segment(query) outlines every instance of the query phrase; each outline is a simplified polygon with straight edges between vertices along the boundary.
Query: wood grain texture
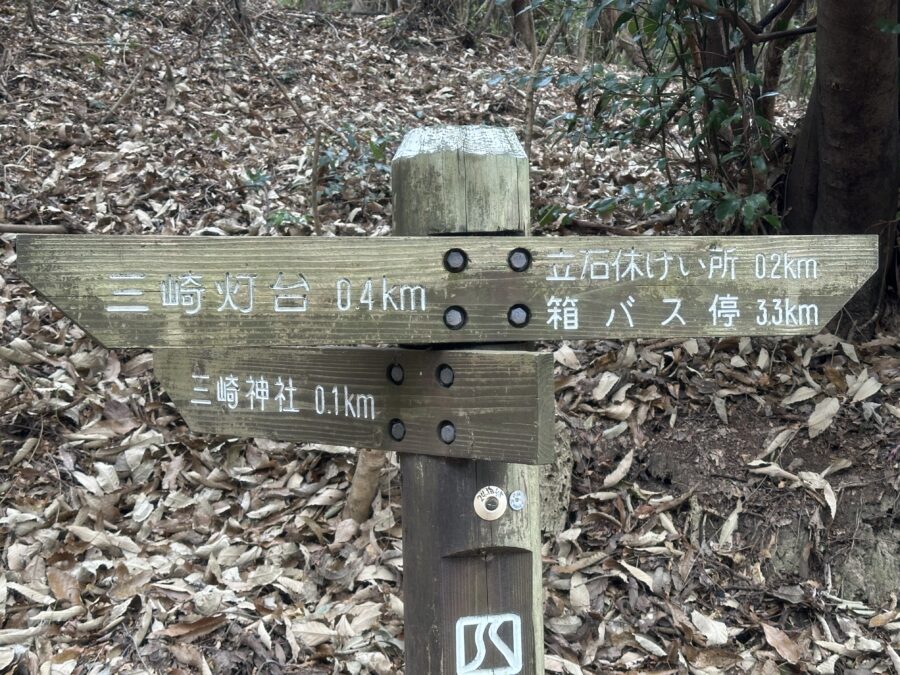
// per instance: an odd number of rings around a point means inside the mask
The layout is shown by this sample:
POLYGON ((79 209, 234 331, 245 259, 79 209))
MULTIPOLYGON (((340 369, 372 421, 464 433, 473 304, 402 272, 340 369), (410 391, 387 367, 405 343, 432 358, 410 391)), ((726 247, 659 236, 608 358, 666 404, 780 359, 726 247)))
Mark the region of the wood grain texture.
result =
POLYGON ((607 338, 806 334, 818 332, 877 268, 877 236, 821 237, 663 237, 641 238, 522 237, 294 238, 241 238, 20 236, 18 242, 18 273, 106 346, 161 347, 263 345, 429 344, 607 338), (448 272, 442 261, 452 247, 464 251, 469 263, 463 272, 448 272), (506 258, 519 246, 531 254, 533 262, 525 272, 513 272, 506 258), (446 327, 443 316, 452 305, 464 308, 468 320, 459 331, 446 327), (514 304, 527 307, 530 322, 524 327, 511 326, 507 315, 514 304))
MULTIPOLYGON (((543 675, 543 638, 540 539, 538 531, 539 511, 538 468, 533 466, 443 459, 417 455, 401 456, 404 559, 404 605, 406 672, 428 675, 455 675, 457 622, 463 617, 519 615, 522 631, 523 675, 543 675), (475 516, 472 498, 486 485, 499 486, 508 494, 520 489, 527 497, 525 508, 517 512, 509 508, 499 520, 488 522, 475 516)), ((488 654, 485 667, 499 667, 502 662, 497 654, 488 654)), ((466 660, 474 659, 471 634, 466 636, 466 660)))
MULTIPOLYGON (((496 462, 452 460, 405 453, 401 457, 404 563, 405 672, 417 675, 454 675, 459 672, 458 651, 464 663, 476 660, 474 617, 519 617, 520 640, 515 646, 522 658, 520 671, 499 670, 508 663, 491 643, 489 630, 481 635, 486 645, 481 672, 517 672, 526 675, 544 675, 540 537, 539 467, 496 462), (487 522, 476 515, 473 503, 476 493, 486 486, 497 486, 509 494, 520 489, 526 496, 526 507, 518 512, 509 508, 501 518, 487 522)), ((509 129, 448 129, 413 132, 405 139, 393 165, 395 232, 409 235, 449 233, 527 232, 528 223, 528 165, 518 141, 509 129), (465 168, 460 175, 444 170, 447 165, 465 168), (493 149, 490 161, 482 161, 487 149, 493 149), (466 213, 466 227, 458 226, 466 213)), ((476 304, 492 303, 504 311, 500 327, 506 322, 504 304, 512 301, 501 286, 510 271, 506 261, 509 248, 536 241, 525 237, 505 238, 494 254, 499 263, 486 277, 479 292, 454 278, 446 300, 459 304, 462 292, 476 304)), ((445 251, 448 244, 469 250, 472 266, 466 273, 487 261, 486 253, 498 242, 485 239, 485 253, 471 253, 470 242, 477 237, 465 236, 427 242, 445 251)), ((496 620, 498 638, 511 647, 515 639, 507 621, 496 620)), ((548 419, 546 432, 552 433, 553 422, 548 419)))
POLYGON ((552 355, 525 352, 443 351, 388 349, 164 349, 154 352, 154 369, 162 385, 193 432, 325 443, 452 457, 537 464, 552 462, 554 401, 552 355), (449 445, 438 436, 439 424, 449 421, 454 425, 456 437, 449 445), (391 421, 402 420, 406 435, 398 442, 388 433, 391 421), (454 376, 449 387, 438 382, 438 369, 450 366, 454 376), (389 380, 389 369, 402 367, 403 380, 399 385, 389 380))
POLYGON ((438 234, 483 233, 488 230, 527 234, 530 224, 529 167, 525 153, 512 130, 473 126, 458 127, 427 127, 413 130, 406 135, 392 161, 392 183, 394 198, 394 236, 438 234))

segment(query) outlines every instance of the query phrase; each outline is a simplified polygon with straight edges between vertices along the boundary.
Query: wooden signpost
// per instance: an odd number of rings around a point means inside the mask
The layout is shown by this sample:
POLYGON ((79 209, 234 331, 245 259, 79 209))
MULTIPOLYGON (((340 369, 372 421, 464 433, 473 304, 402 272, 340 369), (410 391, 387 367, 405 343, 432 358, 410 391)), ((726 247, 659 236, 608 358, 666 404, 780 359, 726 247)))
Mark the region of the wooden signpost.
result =
POLYGON ((507 130, 467 127, 420 129, 407 134, 392 164, 396 239, 88 237, 21 236, 18 241, 18 270, 37 290, 108 347, 157 347, 156 370, 165 388, 194 431, 356 445, 401 451, 407 675, 537 675, 544 672, 538 487, 540 464, 552 461, 553 406, 551 357, 522 351, 375 349, 287 349, 295 345, 412 344, 438 345, 623 337, 804 334, 818 332, 877 269, 877 236, 780 237, 524 238, 529 226, 528 162, 515 136, 507 130))
MULTIPOLYGON (((447 675, 544 675, 542 570, 540 527, 540 466, 474 460, 461 462, 417 454, 400 455, 404 575, 404 623, 413 628, 405 634, 405 671, 410 674, 447 675)), ((525 238, 530 226, 527 156, 511 130, 474 128, 456 129, 417 129, 406 136, 392 162, 393 232, 398 235, 457 234, 437 240, 446 248, 466 251, 473 234, 507 233, 504 257, 513 258, 511 252, 534 240, 525 238)), ((501 295, 494 299, 497 284, 488 282, 474 299, 480 304, 511 302, 501 295)), ((508 266, 493 278, 521 275, 508 266)), ((455 294, 448 299, 467 312, 455 294)))
MULTIPOLYGON (((591 238, 437 237, 309 239, 287 238, 84 237, 24 235, 18 241, 20 275, 104 344, 118 347, 272 346, 397 343, 422 344, 707 335, 801 334, 819 331, 876 269, 877 236, 591 238)), ((425 221, 415 220, 409 228, 416 231, 425 221)))
POLYGON ((553 461, 554 398, 552 388, 552 355, 523 352, 434 351, 391 349, 272 349, 162 349, 155 352, 154 369, 161 383, 193 431, 290 441, 309 441, 468 459, 481 458, 539 465, 553 461))

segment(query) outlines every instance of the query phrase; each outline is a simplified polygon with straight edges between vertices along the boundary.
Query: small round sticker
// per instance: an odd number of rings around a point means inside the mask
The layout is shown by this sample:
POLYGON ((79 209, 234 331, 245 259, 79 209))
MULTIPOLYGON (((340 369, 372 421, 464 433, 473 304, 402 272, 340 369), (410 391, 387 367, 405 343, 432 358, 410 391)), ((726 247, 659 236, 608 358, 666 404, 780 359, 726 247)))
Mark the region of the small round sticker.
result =
POLYGON ((497 520, 504 514, 507 508, 507 498, 504 490, 496 486, 485 486, 475 495, 474 502, 474 509, 477 515, 484 520, 489 521, 497 520))
POLYGON ((509 506, 515 511, 519 511, 525 508, 526 502, 526 496, 524 492, 520 490, 517 490, 510 493, 508 500, 509 506))

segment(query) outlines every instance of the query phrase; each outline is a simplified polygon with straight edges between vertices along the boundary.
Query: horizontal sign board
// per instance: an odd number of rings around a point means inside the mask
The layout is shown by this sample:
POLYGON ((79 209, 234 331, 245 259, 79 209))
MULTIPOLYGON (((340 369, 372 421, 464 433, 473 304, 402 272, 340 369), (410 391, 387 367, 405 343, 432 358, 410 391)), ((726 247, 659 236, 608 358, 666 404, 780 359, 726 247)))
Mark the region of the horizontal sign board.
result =
POLYGON ((18 240, 18 270, 24 279, 106 346, 159 347, 273 345, 459 343, 603 338, 807 334, 819 331, 877 269, 877 236, 586 238, 582 237, 350 238, 221 238, 93 236, 21 236, 18 240))
POLYGON ((553 461, 554 400, 552 355, 517 351, 439 351, 359 348, 279 349, 161 349, 154 353, 154 368, 162 386, 194 432, 304 442, 317 442, 443 456, 533 464, 553 461))

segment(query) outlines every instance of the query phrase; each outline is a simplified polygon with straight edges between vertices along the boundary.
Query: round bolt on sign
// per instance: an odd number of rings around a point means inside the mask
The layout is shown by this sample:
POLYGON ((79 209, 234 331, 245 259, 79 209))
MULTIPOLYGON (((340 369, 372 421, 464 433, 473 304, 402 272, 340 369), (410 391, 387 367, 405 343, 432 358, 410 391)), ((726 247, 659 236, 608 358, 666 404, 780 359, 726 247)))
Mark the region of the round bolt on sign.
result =
POLYGON ((531 254, 527 249, 521 248, 514 248, 509 254, 507 258, 509 266, 513 271, 520 272, 526 271, 530 267, 532 260, 531 254))
POLYGON ((403 367, 399 364, 392 364, 388 370, 388 376, 391 382, 398 385, 403 383, 405 377, 405 373, 403 367))
POLYGON ((526 305, 520 304, 515 304, 509 310, 507 316, 509 323, 514 327, 525 327, 529 322, 531 314, 530 310, 526 305))
POLYGON ((460 330, 465 324, 467 319, 467 315, 464 308, 457 306, 451 306, 444 311, 444 324, 451 330, 460 330))
POLYGON ((401 441, 405 437, 406 431, 405 423, 398 419, 392 419, 389 424, 389 432, 391 437, 396 441, 401 441))
POLYGON ((491 521, 499 519, 505 512, 507 508, 507 498, 503 489, 496 486, 485 486, 475 495, 474 502, 474 509, 477 515, 484 520, 491 521))
POLYGON ((456 429, 454 424, 450 421, 445 420, 441 422, 438 428, 438 434, 441 440, 448 445, 454 442, 456 438, 456 429))
POLYGON ((462 249, 454 248, 445 253, 443 261, 444 266, 449 272, 458 273, 464 271, 468 264, 468 256, 462 249))
POLYGON ((442 387, 449 388, 453 383, 455 378, 455 374, 453 369, 450 365, 442 364, 438 367, 437 374, 437 379, 442 387))

